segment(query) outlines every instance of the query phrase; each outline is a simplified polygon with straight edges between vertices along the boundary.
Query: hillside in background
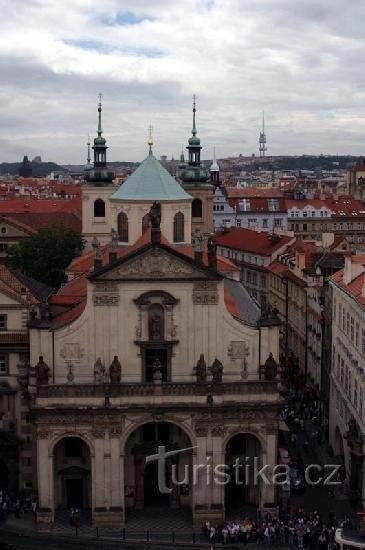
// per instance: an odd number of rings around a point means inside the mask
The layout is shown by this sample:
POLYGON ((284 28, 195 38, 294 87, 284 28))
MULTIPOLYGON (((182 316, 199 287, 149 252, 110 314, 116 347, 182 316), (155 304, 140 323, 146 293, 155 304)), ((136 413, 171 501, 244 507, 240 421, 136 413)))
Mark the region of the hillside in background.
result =
MULTIPOLYGON (((47 176, 53 172, 60 172, 67 173, 68 171, 67 169, 53 162, 35 162, 31 161, 32 171, 32 177, 43 177, 47 176)), ((0 175, 15 175, 15 176, 19 174, 19 168, 21 165, 20 161, 19 163, 0 163, 0 175)))

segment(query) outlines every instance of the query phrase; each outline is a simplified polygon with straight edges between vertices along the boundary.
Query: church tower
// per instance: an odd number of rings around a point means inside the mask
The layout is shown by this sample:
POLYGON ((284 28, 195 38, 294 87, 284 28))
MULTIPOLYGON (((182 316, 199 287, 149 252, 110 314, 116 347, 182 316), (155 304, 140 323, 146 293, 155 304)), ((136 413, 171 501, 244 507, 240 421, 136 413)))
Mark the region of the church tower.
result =
POLYGON ((186 163, 181 161, 179 165, 179 176, 183 188, 193 197, 192 206, 192 233, 193 239, 196 232, 206 236, 210 235, 213 231, 213 196, 214 188, 210 182, 210 173, 201 163, 200 156, 202 147, 200 143, 200 138, 197 137, 196 120, 196 99, 194 95, 193 102, 193 120, 192 137, 189 138, 187 147, 188 153, 188 162, 186 163))
POLYGON ((216 188, 220 186, 220 176, 219 172, 220 172, 219 166, 217 162, 216 157, 215 147, 214 146, 213 157, 213 161, 210 167, 210 180, 212 184, 216 188))
POLYGON ((114 172, 108 169, 106 161, 106 152, 108 148, 102 130, 101 116, 102 112, 101 94, 99 94, 98 113, 98 123, 97 136, 95 137, 93 147, 94 159, 93 166, 90 162, 90 143, 88 140, 88 158, 84 173, 84 178, 85 182, 82 191, 82 230, 83 236, 87 242, 86 248, 90 248, 91 242, 95 236, 101 244, 106 244, 110 239, 110 211, 109 198, 115 189, 113 182, 115 176, 114 172))

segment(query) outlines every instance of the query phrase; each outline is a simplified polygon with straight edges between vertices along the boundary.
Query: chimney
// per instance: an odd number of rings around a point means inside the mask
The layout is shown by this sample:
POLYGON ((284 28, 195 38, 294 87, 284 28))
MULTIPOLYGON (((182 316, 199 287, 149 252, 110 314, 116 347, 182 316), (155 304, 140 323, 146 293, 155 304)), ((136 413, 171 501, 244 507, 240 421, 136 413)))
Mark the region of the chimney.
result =
POLYGON ((343 280, 344 284, 348 285, 351 283, 352 279, 352 261, 351 254, 347 254, 346 256, 345 254, 345 261, 343 275, 343 280))
POLYGON ((361 295, 364 299, 365 297, 365 273, 364 271, 363 282, 363 283, 361 295))

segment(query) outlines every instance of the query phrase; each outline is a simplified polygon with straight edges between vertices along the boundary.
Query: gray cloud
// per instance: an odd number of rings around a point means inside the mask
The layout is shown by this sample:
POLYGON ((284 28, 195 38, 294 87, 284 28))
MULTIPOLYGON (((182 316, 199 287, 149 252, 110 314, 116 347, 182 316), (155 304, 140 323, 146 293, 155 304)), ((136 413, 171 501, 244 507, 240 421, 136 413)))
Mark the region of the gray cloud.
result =
POLYGON ((254 0, 218 0, 212 1, 180 0, 106 0, 101 3, 94 0, 65 0, 61 3, 50 0, 15 0, 4 7, 0 24, 0 112, 3 138, 0 161, 15 161, 23 154, 41 154, 45 158, 62 163, 84 163, 87 134, 95 132, 97 95, 102 90, 104 97, 103 127, 108 141, 110 160, 141 160, 147 151, 146 141, 147 125, 154 125, 156 154, 178 155, 188 138, 191 130, 191 95, 198 94, 198 132, 204 146, 203 157, 210 158, 215 144, 219 156, 256 153, 262 112, 265 108, 269 151, 274 154, 325 153, 363 153, 362 137, 365 129, 364 73, 363 66, 365 4, 360 0, 254 0))

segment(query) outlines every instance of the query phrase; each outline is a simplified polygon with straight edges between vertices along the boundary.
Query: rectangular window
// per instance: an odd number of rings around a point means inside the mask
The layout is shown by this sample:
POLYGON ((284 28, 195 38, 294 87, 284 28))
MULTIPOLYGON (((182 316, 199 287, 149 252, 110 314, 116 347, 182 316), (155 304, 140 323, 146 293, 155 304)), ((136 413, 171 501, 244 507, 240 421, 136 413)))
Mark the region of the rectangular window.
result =
POLYGON ((236 227, 241 227, 241 219, 236 219, 236 227))
POLYGON ((8 355, 5 354, 1 354, 0 357, 0 375, 7 375, 8 373, 8 355))
POLYGON ((0 243, 0 253, 4 253, 7 252, 8 248, 8 243, 0 243))
POLYGON ((356 322, 355 335, 355 344, 357 348, 359 344, 359 324, 360 323, 356 322))
POLYGON ((5 314, 0 314, 0 330, 6 330, 7 328, 7 315, 5 314))
POLYGON ((282 225, 282 221, 281 217, 280 219, 275 218, 274 221, 274 227, 281 227, 282 225))
POLYGON ((268 228, 268 219, 263 219, 262 222, 262 227, 264 228, 268 228))
POLYGON ((362 350, 362 355, 365 356, 365 330, 363 327, 362 332, 362 344, 361 348, 362 350))
POLYGON ((350 336, 352 343, 354 340, 354 319, 355 318, 351 317, 350 322, 350 336))

